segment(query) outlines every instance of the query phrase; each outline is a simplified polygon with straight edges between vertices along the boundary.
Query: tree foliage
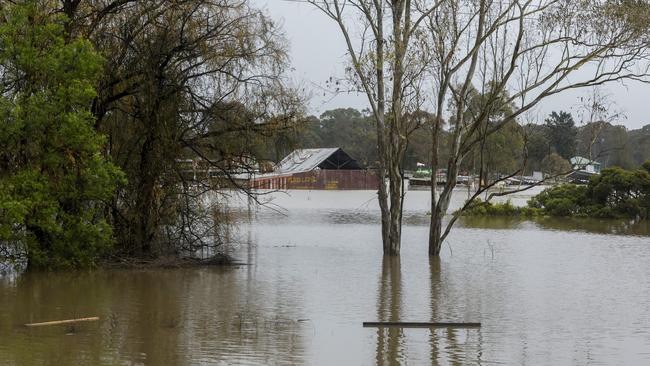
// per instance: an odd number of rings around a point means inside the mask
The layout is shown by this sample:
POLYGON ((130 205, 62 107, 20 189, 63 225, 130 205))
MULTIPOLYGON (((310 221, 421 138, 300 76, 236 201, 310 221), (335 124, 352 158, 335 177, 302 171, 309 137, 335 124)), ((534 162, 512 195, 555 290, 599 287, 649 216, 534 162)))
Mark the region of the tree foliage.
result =
POLYGON ((97 118, 97 128, 110 137, 109 153, 128 176, 128 184, 119 189, 118 196, 110 203, 112 224, 116 231, 119 256, 151 258, 162 255, 192 254, 200 248, 214 249, 228 239, 219 234, 227 221, 219 212, 221 204, 216 196, 205 200, 206 195, 221 188, 237 186, 231 173, 255 170, 254 162, 264 151, 264 139, 271 139, 276 131, 292 130, 302 107, 302 101, 284 82, 283 73, 287 64, 286 43, 281 31, 269 17, 245 0, 115 1, 72 2, 68 10, 75 31, 88 34, 90 39, 105 56, 104 70, 99 81, 98 95, 93 102, 93 111, 97 118), (187 174, 195 165, 202 174, 187 174))
MULTIPOLYGON (((270 145, 259 155, 278 162, 293 148, 342 147, 359 161, 373 168, 376 159, 375 136, 372 126, 372 119, 361 111, 348 108, 325 111, 320 117, 311 116, 297 128, 292 130, 286 135, 284 144, 286 148, 275 153, 278 144, 272 137, 270 145)), ((549 127, 543 123, 522 125, 511 123, 502 130, 496 132, 486 140, 485 164, 493 176, 506 173, 526 162, 526 175, 538 170, 552 175, 568 172, 571 168, 567 159, 552 151, 549 141, 549 127)), ((594 155, 593 159, 600 162, 604 167, 619 166, 626 168, 637 166, 650 158, 650 125, 636 130, 628 130, 621 126, 604 123, 599 128, 597 141, 590 145, 591 133, 596 127, 589 124, 575 127, 577 138, 573 141, 574 145, 568 148, 580 156, 589 156, 590 148, 594 155)), ((424 163, 429 162, 431 157, 431 123, 422 123, 409 136, 409 144, 404 161, 404 169, 417 170, 417 162, 424 163)), ((462 168, 464 172, 478 175, 480 171, 481 148, 476 148, 463 163, 462 168)), ((440 163, 449 156, 451 131, 442 129, 439 151, 440 163)))
POLYGON ((546 189, 529 200, 527 207, 516 207, 508 203, 473 202, 463 214, 470 215, 540 216, 578 217, 613 218, 626 218, 638 220, 650 219, 650 160, 640 168, 633 170, 627 170, 617 167, 605 169, 600 175, 593 176, 587 185, 562 184, 546 189))
POLYGON ((64 27, 67 21, 64 16, 46 12, 37 1, 2 7, 3 22, 0 26, 0 62, 3 90, 0 99, 0 114, 2 121, 0 132, 0 248, 4 246, 6 255, 15 260, 24 254, 30 266, 43 268, 92 266, 113 244, 111 227, 105 219, 102 203, 111 199, 116 186, 123 178, 121 172, 102 155, 107 140, 94 129, 95 119, 89 109, 96 92, 94 87, 100 75, 102 60, 89 41, 81 38, 69 39, 64 27))
POLYGON ((355 109, 350 108, 342 109, 327 110, 318 118, 310 118, 303 127, 302 132, 301 146, 308 148, 337 147, 342 148, 364 166, 377 166, 376 131, 373 118, 355 109))
POLYGON ((0 49, 2 82, 0 150, 2 248, 13 247, 1 254, 14 255, 16 246, 29 248, 30 266, 89 266, 104 254, 116 258, 128 257, 151 258, 162 255, 192 255, 202 248, 214 249, 228 239, 222 234, 228 225, 217 193, 220 188, 242 187, 232 174, 254 170, 279 130, 289 135, 302 115, 303 100, 287 84, 283 76, 288 61, 284 36, 273 20, 246 0, 183 0, 179 1, 91 0, 36 0, 1 3, 3 19, 0 49), (108 161, 112 161, 124 172, 124 176, 108 161))
POLYGON ((545 126, 547 130, 547 137, 551 150, 567 160, 575 156, 577 128, 571 114, 563 111, 557 112, 553 111, 545 121, 545 126))

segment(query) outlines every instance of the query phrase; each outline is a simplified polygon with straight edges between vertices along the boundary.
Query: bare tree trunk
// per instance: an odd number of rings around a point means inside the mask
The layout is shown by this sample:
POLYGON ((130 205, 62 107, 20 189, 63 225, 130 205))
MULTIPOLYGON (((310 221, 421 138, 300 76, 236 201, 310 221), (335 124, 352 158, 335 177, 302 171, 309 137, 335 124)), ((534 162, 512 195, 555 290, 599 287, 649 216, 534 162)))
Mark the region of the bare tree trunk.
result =
POLYGON ((416 8, 409 0, 395 0, 385 1, 365 0, 353 2, 338 0, 306 0, 338 24, 345 41, 354 73, 353 84, 361 89, 367 96, 376 125, 380 186, 378 192, 378 197, 381 214, 383 254, 389 256, 399 255, 400 251, 402 216, 404 189, 402 164, 407 145, 408 130, 404 120, 407 113, 418 109, 417 102, 408 99, 405 95, 416 95, 417 79, 423 74, 406 58, 413 43, 410 39, 417 27, 433 9, 418 11, 419 17, 413 22, 411 18, 416 8), (350 12, 358 12, 367 31, 360 35, 364 45, 375 45, 371 47, 356 47, 348 25, 348 19, 344 14, 345 9, 350 12))
POLYGON ((391 212, 389 208, 389 199, 388 190, 386 186, 386 178, 385 174, 380 174, 380 186, 378 192, 378 198, 380 207, 381 215, 381 223, 383 250, 385 254, 389 253, 391 249, 390 243, 391 221, 391 212))
POLYGON ((403 100, 404 96, 402 92, 405 72, 404 60, 408 43, 408 32, 410 32, 410 5, 407 6, 408 1, 395 0, 393 4, 392 13, 392 36, 394 44, 394 56, 392 60, 392 86, 389 127, 388 132, 389 141, 387 161, 390 193, 390 221, 388 243, 384 243, 384 255, 399 255, 401 246, 402 213, 404 189, 403 185, 402 162, 406 147, 406 141, 403 118, 404 110, 403 100))
MULTIPOLYGON (((436 206, 432 208, 429 239, 429 255, 437 256, 440 255, 441 247, 446 237, 445 231, 443 229, 442 222, 448 210, 455 185, 457 181, 458 167, 457 163, 450 163, 448 167, 447 177, 447 181, 440 195, 436 206)), ((431 190, 436 190, 433 186, 431 190)))
POLYGON ((389 180, 390 194, 390 207, 389 230, 388 241, 384 243, 384 255, 400 255, 402 212, 402 205, 403 183, 400 167, 400 163, 393 160, 390 164, 389 180))
POLYGON ((429 256, 439 256, 441 244, 442 217, 438 212, 438 208, 439 204, 437 190, 438 183, 437 178, 437 173, 439 166, 439 152, 440 132, 442 128, 443 121, 440 112, 443 103, 442 99, 438 99, 438 112, 436 117, 435 124, 432 130, 432 145, 431 168, 431 214, 429 238, 429 256))
POLYGON ((439 256, 441 251, 442 243, 443 242, 441 237, 442 233, 442 215, 435 215, 434 218, 433 214, 430 223, 429 248, 429 255, 435 257, 439 256))
POLYGON ((384 79, 384 62, 383 21, 382 8, 377 8, 378 15, 377 19, 378 23, 377 33, 377 37, 380 41, 376 43, 376 54, 378 55, 375 70, 377 82, 377 101, 376 106, 375 119, 377 134, 377 142, 380 171, 380 184, 378 192, 378 196, 381 213, 383 253, 387 254, 391 252, 391 247, 390 243, 391 237, 391 211, 389 201, 389 188, 386 184, 387 177, 390 182, 387 165, 390 147, 391 146, 387 146, 385 111, 386 105, 384 79))
MULTIPOLYGON (((461 88, 457 95, 456 102, 455 123, 450 154, 448 161, 445 186, 434 208, 434 200, 432 200, 432 208, 431 227, 429 241, 429 251, 430 255, 439 256, 442 244, 447 234, 441 234, 442 220, 448 209, 452 193, 457 181, 459 163, 462 161, 461 147, 463 135, 463 129, 465 113, 465 97, 472 83, 472 80, 476 70, 479 56, 478 50, 484 33, 485 21, 487 6, 486 1, 481 0, 479 4, 478 19, 478 27, 476 37, 474 50, 468 55, 469 65, 468 70, 461 88)), ((441 109, 444 96, 444 94, 438 96, 438 117, 436 128, 441 128, 441 109)), ((444 82, 441 89, 442 94, 447 87, 447 81, 451 79, 447 76, 443 77, 444 82)), ((431 141, 437 149, 439 140, 435 139, 431 141)), ((432 186, 434 197, 436 187, 432 186)), ((437 138, 435 132, 433 138, 437 138)), ((436 173, 432 172, 432 176, 436 173)))

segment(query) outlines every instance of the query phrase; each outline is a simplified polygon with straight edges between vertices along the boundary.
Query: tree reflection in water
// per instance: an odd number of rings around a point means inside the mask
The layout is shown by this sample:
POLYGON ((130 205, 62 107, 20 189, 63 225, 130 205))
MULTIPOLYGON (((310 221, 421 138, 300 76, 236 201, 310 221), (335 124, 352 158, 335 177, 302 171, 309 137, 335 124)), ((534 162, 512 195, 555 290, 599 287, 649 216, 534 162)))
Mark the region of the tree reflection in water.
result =
MULTIPOLYGON (((389 321, 394 322, 401 321, 401 313, 400 315, 402 297, 401 270, 400 258, 397 256, 384 256, 382 264, 382 272, 379 285, 378 304, 378 321, 389 321)), ((400 328, 385 328, 379 327, 377 330, 377 340, 376 365, 397 365, 401 363, 404 355, 403 344, 404 330, 400 328)))
MULTIPOLYGON (((420 341, 424 339, 423 343, 427 350, 430 365, 462 365, 470 363, 482 363, 482 337, 480 329, 419 329, 385 328, 379 327, 377 331, 375 362, 378 365, 398 365, 410 363, 408 344, 418 348, 420 341)), ((446 311, 445 307, 448 302, 444 301, 445 291, 455 287, 448 283, 442 274, 440 259, 431 258, 429 262, 430 297, 430 317, 426 319, 412 319, 410 313, 404 311, 404 294, 401 274, 401 263, 399 257, 384 257, 378 290, 377 303, 377 318, 379 322, 424 321, 437 322, 474 321, 474 319, 466 319, 467 314, 446 311)))
MULTIPOLYGON (((482 364, 482 340, 481 329, 467 329, 446 328, 442 329, 429 329, 430 361, 432 365, 451 364, 451 365, 482 364)), ((467 319, 467 314, 455 314, 449 315, 444 309, 444 301, 440 301, 449 293, 445 294, 445 279, 442 275, 442 264, 440 258, 433 258, 432 256, 429 260, 430 290, 430 322, 474 322, 478 319, 467 319)))
POLYGON ((531 218, 511 217, 506 216, 502 217, 489 216, 483 217, 479 216, 462 217, 459 221, 459 226, 467 228, 480 229, 512 230, 523 229, 530 229, 531 226, 546 230, 569 232, 582 232, 598 234, 606 234, 644 236, 650 236, 650 220, 609 219, 587 218, 557 217, 535 217, 531 218))

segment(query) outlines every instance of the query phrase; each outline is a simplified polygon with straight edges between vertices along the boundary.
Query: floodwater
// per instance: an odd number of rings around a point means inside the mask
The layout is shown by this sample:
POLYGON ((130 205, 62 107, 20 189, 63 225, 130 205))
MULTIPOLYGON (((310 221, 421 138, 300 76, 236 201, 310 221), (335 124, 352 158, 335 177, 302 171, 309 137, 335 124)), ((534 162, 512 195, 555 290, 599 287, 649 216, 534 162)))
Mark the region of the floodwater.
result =
MULTIPOLYGON (((461 220, 450 236, 440 260, 430 260, 427 255, 429 192, 407 192, 402 258, 382 258, 377 208, 373 192, 295 192, 264 195, 267 207, 249 210, 246 200, 232 199, 232 215, 239 223, 229 251, 245 265, 236 267, 168 270, 119 270, 47 274, 33 273, 0 276, 0 365, 448 365, 495 364, 520 365, 650 365, 650 224, 591 220, 542 220, 533 222, 504 218, 475 218, 461 220), (363 321, 460 322, 482 322, 481 329, 390 329, 362 328, 363 321), (26 328, 25 323, 99 315, 100 321, 69 326, 26 328)), ((514 202, 525 202, 526 196, 517 196, 514 202)), ((462 191, 454 204, 462 202, 462 191)))

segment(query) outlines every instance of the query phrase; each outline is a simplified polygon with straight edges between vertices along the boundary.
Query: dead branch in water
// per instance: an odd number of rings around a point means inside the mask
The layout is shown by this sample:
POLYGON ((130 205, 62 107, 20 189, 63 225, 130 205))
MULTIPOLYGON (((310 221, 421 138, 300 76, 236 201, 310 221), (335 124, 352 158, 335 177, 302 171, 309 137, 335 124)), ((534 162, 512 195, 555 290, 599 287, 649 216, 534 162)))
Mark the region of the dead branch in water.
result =
POLYGON ((101 318, 97 317, 86 317, 88 318, 83 318, 63 320, 43 322, 37 323, 30 323, 24 325, 27 327, 31 327, 50 326, 61 325, 72 324, 82 322, 98 321, 101 318))

